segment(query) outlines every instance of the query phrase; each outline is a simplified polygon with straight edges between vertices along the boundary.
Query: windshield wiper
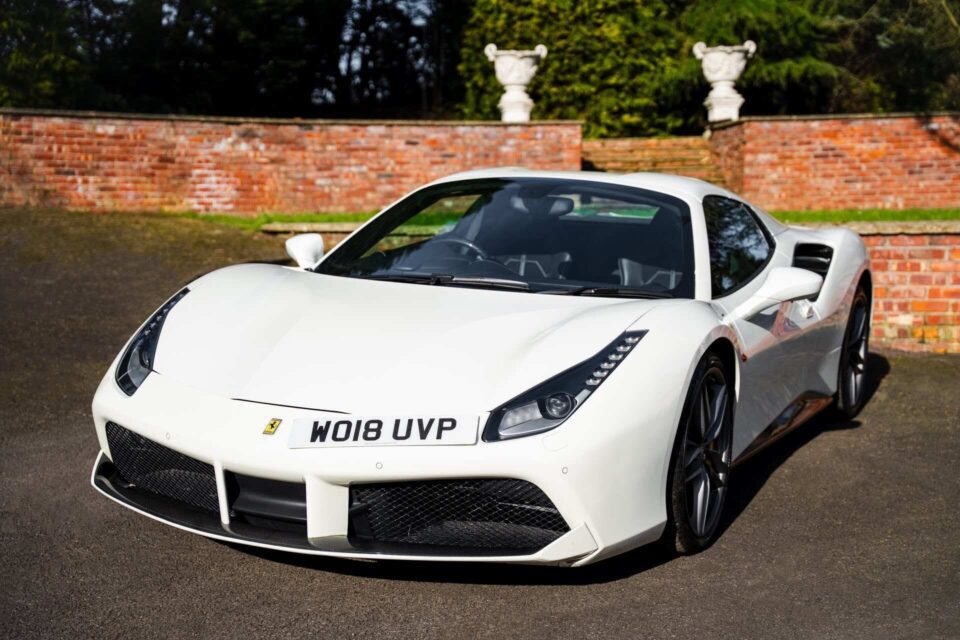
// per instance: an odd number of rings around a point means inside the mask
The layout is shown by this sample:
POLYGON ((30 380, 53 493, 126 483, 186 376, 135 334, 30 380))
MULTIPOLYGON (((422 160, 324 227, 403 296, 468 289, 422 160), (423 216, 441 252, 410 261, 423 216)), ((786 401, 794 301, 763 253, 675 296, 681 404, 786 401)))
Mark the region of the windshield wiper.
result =
POLYGON ((370 279, 412 283, 439 286, 449 285, 460 286, 468 286, 481 288, 529 291, 530 287, 528 283, 517 280, 483 277, 457 276, 450 274, 412 274, 383 274, 360 276, 365 279, 370 279))
POLYGON ((650 299, 662 299, 672 297, 668 294, 641 290, 633 288, 619 287, 583 286, 569 289, 551 290, 541 291, 538 293, 557 295, 592 296, 628 297, 650 299))

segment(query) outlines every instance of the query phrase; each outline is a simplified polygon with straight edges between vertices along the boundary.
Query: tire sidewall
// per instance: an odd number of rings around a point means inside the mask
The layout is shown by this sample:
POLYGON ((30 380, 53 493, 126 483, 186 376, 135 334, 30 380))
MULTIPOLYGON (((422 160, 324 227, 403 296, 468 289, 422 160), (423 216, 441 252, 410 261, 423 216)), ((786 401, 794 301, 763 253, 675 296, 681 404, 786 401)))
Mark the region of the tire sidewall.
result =
MULTIPOLYGON (((862 283, 856 289, 851 303, 843 338, 837 376, 837 396, 836 407, 844 415, 849 418, 855 417, 860 411, 864 404, 865 394, 862 389, 855 406, 847 406, 844 399, 845 374, 849 361, 847 349, 849 339, 853 329, 853 321, 858 303, 862 300, 865 307, 866 316, 865 339, 867 361, 869 357, 869 353, 871 309, 871 299, 862 283)), ((866 374, 866 360, 864 364, 866 374)))

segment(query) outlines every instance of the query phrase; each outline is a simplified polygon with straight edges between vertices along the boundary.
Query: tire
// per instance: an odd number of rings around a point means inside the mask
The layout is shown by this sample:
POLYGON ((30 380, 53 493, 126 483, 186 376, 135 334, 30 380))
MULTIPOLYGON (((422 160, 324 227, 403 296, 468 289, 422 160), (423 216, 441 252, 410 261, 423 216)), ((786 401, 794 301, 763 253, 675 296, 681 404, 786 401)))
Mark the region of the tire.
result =
POLYGON ((844 334, 838 370, 838 382, 834 408, 844 417, 853 418, 859 413, 865 403, 870 327, 870 298, 862 282, 855 292, 844 334))
POLYGON ((682 555, 693 554, 708 548, 715 539, 722 517, 728 491, 732 456, 734 395, 732 391, 732 379, 719 356, 709 351, 701 360, 692 378, 683 409, 671 460, 671 469, 667 489, 668 524, 663 540, 666 545, 682 555))

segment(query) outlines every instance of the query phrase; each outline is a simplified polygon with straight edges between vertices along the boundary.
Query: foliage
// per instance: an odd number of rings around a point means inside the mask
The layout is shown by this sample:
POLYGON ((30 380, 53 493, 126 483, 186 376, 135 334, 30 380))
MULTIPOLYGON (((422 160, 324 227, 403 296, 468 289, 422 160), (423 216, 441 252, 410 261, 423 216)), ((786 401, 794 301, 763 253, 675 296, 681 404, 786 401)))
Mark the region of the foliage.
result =
POLYGON ((225 214, 186 212, 166 212, 161 214, 180 218, 195 219, 250 231, 258 231, 265 225, 277 222, 282 223, 361 223, 371 218, 376 212, 336 213, 265 213, 254 216, 241 216, 225 214))
POLYGON ((703 41, 709 44, 738 44, 750 39, 759 45, 736 88, 746 97, 742 114, 790 114, 821 113, 827 111, 837 86, 845 80, 845 70, 832 62, 836 57, 841 26, 837 20, 826 16, 830 12, 813 2, 774 0, 701 0, 691 4, 679 18, 678 24, 684 36, 678 73, 670 78, 672 88, 670 94, 682 100, 673 104, 673 108, 686 111, 687 130, 703 130, 705 111, 700 107, 710 88, 703 78, 699 62, 689 53, 695 41, 703 41))
POLYGON ((915 111, 960 109, 960 3, 955 0, 854 0, 842 3, 839 8, 845 28, 842 46, 845 57, 843 63, 854 82, 842 91, 835 106, 840 111, 915 111))
POLYGON ((81 65, 69 31, 71 12, 65 10, 57 0, 35 0, 29 3, 16 0, 0 0, 0 106, 21 105, 48 107, 58 106, 64 89, 74 85, 81 65))
POLYGON ((709 88, 690 49, 696 41, 727 45, 753 38, 759 49, 737 86, 746 98, 744 114, 777 114, 949 110, 960 110, 960 0, 0 0, 0 105, 10 106, 258 116, 327 117, 499 117, 497 102, 502 91, 482 50, 489 41, 503 48, 529 48, 542 41, 550 50, 530 88, 536 104, 534 117, 584 119, 588 136, 599 137, 701 132, 705 123, 702 103, 709 88))
MULTIPOLYGON (((960 220, 960 209, 920 209, 890 210, 872 209, 854 210, 818 211, 786 211, 772 212, 777 219, 790 223, 832 223, 898 221, 954 220, 960 220)), ((377 212, 341 213, 262 214, 252 217, 244 217, 232 215, 186 213, 164 214, 196 219, 251 231, 259 231, 264 225, 274 223, 363 223, 377 212)), ((428 225, 433 225, 432 233, 450 218, 442 214, 434 214, 433 218, 424 222, 428 225)))
POLYGON ((460 96, 449 77, 455 73, 460 31, 469 7, 464 0, 122 0, 0 0, 0 100, 6 105, 153 112, 258 116, 341 117, 408 116, 447 111, 460 96))
POLYGON ((502 91, 492 74, 492 66, 483 53, 484 46, 491 42, 503 49, 529 49, 540 42, 547 45, 548 53, 530 86, 531 96, 536 103, 534 117, 542 119, 585 119, 587 135, 596 137, 650 134, 676 128, 680 123, 676 113, 664 108, 662 90, 665 77, 676 64, 677 34, 673 27, 670 7, 665 2, 639 2, 635 0, 534 0, 523 2, 508 0, 477 0, 464 33, 460 70, 465 86, 464 117, 485 119, 500 117, 496 103, 502 91))
POLYGON ((692 1, 550 0, 478 0, 464 35, 461 70, 467 90, 462 112, 469 117, 496 117, 496 101, 501 92, 481 51, 488 40, 502 47, 529 48, 542 41, 550 50, 531 86, 536 118, 584 118, 587 136, 597 137, 699 132, 705 124, 703 103, 709 88, 690 49, 697 40, 713 44, 736 44, 752 38, 759 46, 737 86, 746 99, 743 114, 791 114, 905 110, 960 109, 960 26, 955 25, 960 8, 958 0, 696 0, 692 1))

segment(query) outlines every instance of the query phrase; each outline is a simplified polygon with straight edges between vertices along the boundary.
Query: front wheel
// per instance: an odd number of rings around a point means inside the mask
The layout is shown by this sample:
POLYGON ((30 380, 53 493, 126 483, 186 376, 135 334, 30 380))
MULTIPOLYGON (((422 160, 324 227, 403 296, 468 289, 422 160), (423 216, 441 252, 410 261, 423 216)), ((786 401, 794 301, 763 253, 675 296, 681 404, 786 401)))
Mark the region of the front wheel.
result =
POLYGON ((733 435, 733 398, 731 382, 723 362, 716 354, 707 353, 698 365, 691 382, 685 402, 673 455, 673 460, 668 488, 668 512, 670 516, 665 542, 670 543, 680 554, 692 554, 707 548, 714 540, 721 518, 729 484, 733 435))

